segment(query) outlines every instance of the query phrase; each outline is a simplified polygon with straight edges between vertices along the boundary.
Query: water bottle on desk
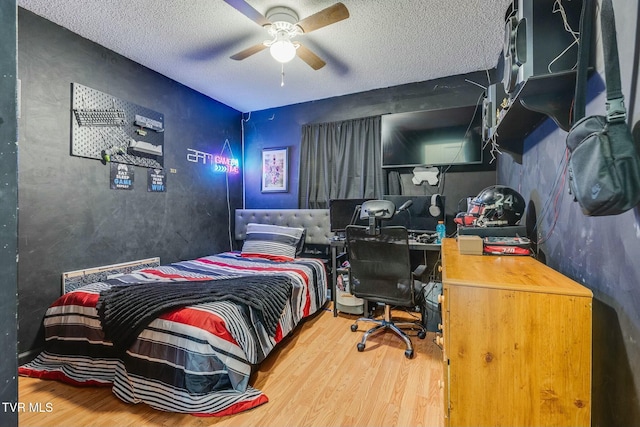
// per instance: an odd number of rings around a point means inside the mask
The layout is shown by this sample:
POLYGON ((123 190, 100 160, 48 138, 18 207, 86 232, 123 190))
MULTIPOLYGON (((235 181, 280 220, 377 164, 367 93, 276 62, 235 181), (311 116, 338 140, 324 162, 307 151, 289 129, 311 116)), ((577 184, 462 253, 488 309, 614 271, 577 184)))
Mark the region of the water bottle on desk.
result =
POLYGON ((438 223, 436 227, 436 232, 437 234, 436 241, 437 245, 442 243, 442 239, 446 237, 446 228, 444 222, 445 221, 438 221, 438 223))

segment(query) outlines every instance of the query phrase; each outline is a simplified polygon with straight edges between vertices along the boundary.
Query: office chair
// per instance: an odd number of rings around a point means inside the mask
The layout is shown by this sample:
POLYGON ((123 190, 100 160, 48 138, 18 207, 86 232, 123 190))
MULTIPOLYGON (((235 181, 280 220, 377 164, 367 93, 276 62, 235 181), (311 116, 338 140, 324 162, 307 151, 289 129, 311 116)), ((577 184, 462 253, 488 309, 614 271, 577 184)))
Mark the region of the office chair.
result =
POLYGON ((391 315, 391 306, 398 306, 412 308, 417 306, 417 297, 422 284, 415 278, 427 268, 421 265, 415 272, 411 271, 407 228, 399 226, 380 227, 380 220, 391 218, 395 213, 395 206, 391 201, 375 200, 363 203, 361 210, 361 218, 368 217, 370 221, 368 227, 351 225, 346 228, 346 240, 350 266, 350 291, 355 297, 384 303, 384 315, 382 319, 375 319, 364 317, 357 319, 351 327, 352 332, 358 331, 358 322, 371 322, 377 325, 365 332, 357 347, 358 351, 364 351, 367 338, 376 332, 390 330, 396 333, 406 344, 405 356, 410 359, 415 355, 410 338, 401 328, 406 327, 416 330, 419 338, 423 340, 426 336, 426 331, 422 321, 408 322, 393 322, 391 315))

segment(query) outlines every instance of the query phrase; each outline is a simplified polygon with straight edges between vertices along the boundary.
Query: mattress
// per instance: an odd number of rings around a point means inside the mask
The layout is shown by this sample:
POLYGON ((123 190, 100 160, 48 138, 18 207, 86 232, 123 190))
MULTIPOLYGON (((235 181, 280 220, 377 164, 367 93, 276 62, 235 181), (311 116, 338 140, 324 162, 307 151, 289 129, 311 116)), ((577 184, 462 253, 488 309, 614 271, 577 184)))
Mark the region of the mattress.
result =
POLYGON ((44 317, 45 348, 35 359, 19 368, 19 375, 64 381, 75 385, 111 387, 114 394, 126 402, 147 404, 159 410, 206 416, 223 416, 246 410, 267 402, 269 398, 249 384, 251 372, 301 321, 319 311, 327 301, 327 277, 324 265, 319 259, 299 258, 284 262, 243 256, 235 251, 141 270, 105 281, 86 285, 64 295, 51 304, 44 317), (221 299, 169 308, 150 320, 126 349, 119 349, 112 340, 105 338, 104 321, 96 308, 101 296, 115 287, 174 283, 179 286, 219 280, 223 283, 231 278, 236 284, 248 277, 284 277, 292 285, 274 331, 265 326, 259 312, 254 307, 233 299, 221 299))

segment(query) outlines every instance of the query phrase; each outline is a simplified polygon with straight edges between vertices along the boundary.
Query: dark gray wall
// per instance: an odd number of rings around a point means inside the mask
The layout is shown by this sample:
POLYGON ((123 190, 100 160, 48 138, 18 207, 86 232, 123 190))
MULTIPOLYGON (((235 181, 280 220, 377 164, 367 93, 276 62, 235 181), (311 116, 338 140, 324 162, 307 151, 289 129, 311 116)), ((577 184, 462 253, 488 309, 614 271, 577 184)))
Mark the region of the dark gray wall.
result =
MULTIPOLYGON (((15 404, 18 400, 17 379, 17 323, 16 319, 17 309, 17 265, 16 261, 17 249, 17 166, 18 162, 17 151, 17 120, 16 99, 17 65, 16 32, 17 16, 16 0, 0 1, 0 66, 0 272, 0 323, 2 327, 0 335, 0 396, 0 402, 15 404)), ((18 426, 18 413, 7 409, 3 406, 0 410, 0 426, 18 426)))
MULTIPOLYGON (((487 86, 487 73, 479 72, 464 75, 388 88, 255 112, 249 116, 245 113, 245 164, 245 179, 246 207, 251 208, 263 207, 274 208, 297 208, 298 204, 300 142, 302 125, 310 123, 325 123, 399 112, 446 109, 461 106, 476 105, 483 90, 472 82, 487 86), (289 146, 291 163, 289 192, 283 193, 260 194, 261 181, 260 170, 261 152, 263 148, 289 146)), ((460 198, 479 193, 481 189, 496 183, 495 164, 481 167, 456 168, 448 173, 445 188, 447 214, 452 215, 460 198)), ((406 194, 431 194, 435 189, 425 184, 407 190, 406 194)), ((404 174, 410 173, 410 169, 398 170, 404 174)), ((410 178, 402 180, 411 185, 410 178)))
MULTIPOLYGON (((19 296, 19 349, 21 353, 38 348, 41 342, 40 323, 45 310, 60 293, 61 272, 157 256, 165 263, 211 254, 229 249, 225 175, 213 173, 211 167, 187 161, 187 147, 214 154, 221 153, 225 139, 229 140, 236 157, 241 153, 239 112, 68 31, 27 11, 19 9, 19 77, 22 82, 22 114, 19 123, 19 296), (167 173, 167 191, 163 193, 147 193, 146 168, 135 167, 134 190, 111 190, 109 186, 109 167, 97 160, 70 156, 71 82, 76 82, 119 98, 164 114, 165 121, 164 148, 164 166, 167 173)), ((229 177, 231 212, 241 205, 241 175, 229 177)))
MULTIPOLYGON (((534 237, 547 239, 539 247, 538 259, 591 289, 594 294, 593 319, 593 347, 592 426, 625 426, 640 425, 640 296, 640 264, 637 260, 640 249, 640 211, 638 207, 620 215, 605 217, 586 217, 567 193, 566 176, 559 186, 553 186, 564 155, 566 132, 559 130, 551 120, 547 121, 526 139, 522 164, 516 163, 508 156, 499 157, 498 182, 517 188, 528 202, 527 228, 534 237), (540 225, 536 231, 532 230, 536 220, 540 225), (552 208, 557 194, 558 200, 556 208, 552 208)), ((638 143, 638 51, 640 35, 637 28, 640 7, 637 2, 614 0, 621 64, 622 83, 627 106, 631 112, 629 122, 634 128, 638 143)), ((605 114, 605 95, 602 91, 603 83, 601 44, 598 44, 598 73, 591 78, 589 85, 587 115, 605 114)))

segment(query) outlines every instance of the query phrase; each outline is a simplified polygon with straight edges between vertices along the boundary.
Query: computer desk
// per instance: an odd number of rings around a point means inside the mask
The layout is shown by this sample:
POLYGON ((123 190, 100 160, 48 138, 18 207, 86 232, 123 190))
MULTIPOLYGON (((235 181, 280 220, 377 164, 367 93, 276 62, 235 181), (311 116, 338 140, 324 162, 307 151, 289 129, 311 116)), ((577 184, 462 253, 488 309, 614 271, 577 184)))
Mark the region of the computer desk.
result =
MULTIPOLYGON (((332 238, 330 241, 332 276, 332 285, 331 296, 333 308, 333 316, 337 318, 337 303, 336 299, 337 291, 337 274, 338 268, 337 264, 338 252, 343 250, 346 244, 346 238, 332 238)), ((440 243, 423 243, 413 239, 409 239, 409 249, 412 251, 422 251, 424 254, 424 264, 427 265, 427 251, 440 251, 441 247, 440 243)))

